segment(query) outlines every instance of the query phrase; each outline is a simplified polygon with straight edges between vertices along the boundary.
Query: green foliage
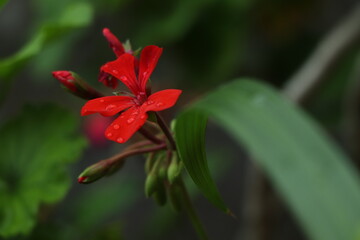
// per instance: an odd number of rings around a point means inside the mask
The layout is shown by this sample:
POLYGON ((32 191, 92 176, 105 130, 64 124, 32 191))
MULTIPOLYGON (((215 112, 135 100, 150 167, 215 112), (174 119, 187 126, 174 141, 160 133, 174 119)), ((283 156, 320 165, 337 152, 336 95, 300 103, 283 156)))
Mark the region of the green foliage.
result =
POLYGON ((36 221, 39 204, 44 203, 54 203, 62 198, 65 194, 70 185, 69 179, 66 170, 66 165, 77 159, 85 145, 84 138, 74 135, 74 131, 78 128, 78 121, 70 114, 66 111, 52 105, 45 105, 41 107, 26 107, 21 115, 7 122, 0 130, 0 153, 1 153, 0 164, 0 235, 5 237, 20 234, 26 234, 30 232, 36 221))
POLYGON ((213 186, 204 184, 208 179, 199 179, 206 174, 197 175, 193 174, 206 171, 206 165, 205 158, 203 145, 205 121, 206 114, 214 118, 240 144, 245 147, 268 175, 293 211, 311 239, 323 240, 340 239, 355 239, 360 230, 360 190, 359 179, 349 161, 325 135, 314 122, 294 106, 290 104, 272 89, 255 81, 243 79, 228 84, 210 94, 195 104, 177 118, 176 137, 179 142, 178 149, 186 167, 194 181, 207 197, 214 191, 213 186), (187 145, 197 144, 196 148, 187 145), (187 142, 192 138, 198 138, 187 142))
POLYGON ((0 10, 1 10, 3 6, 7 3, 7 0, 0 0, 0 10))
POLYGON ((3 82, 4 87, 0 90, 0 95, 4 94, 13 76, 33 57, 41 51, 45 46, 54 41, 57 40, 70 31, 87 25, 91 22, 93 15, 92 7, 88 4, 79 2, 70 5, 65 9, 55 21, 43 23, 39 29, 25 45, 16 53, 10 57, 2 60, 0 60, 0 78, 3 82))

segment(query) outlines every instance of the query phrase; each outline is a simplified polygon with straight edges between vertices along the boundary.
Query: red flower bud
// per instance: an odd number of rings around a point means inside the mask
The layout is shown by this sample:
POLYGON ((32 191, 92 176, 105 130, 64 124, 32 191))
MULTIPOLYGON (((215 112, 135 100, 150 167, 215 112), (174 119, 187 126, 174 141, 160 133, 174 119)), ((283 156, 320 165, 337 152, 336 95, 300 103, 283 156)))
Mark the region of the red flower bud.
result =
POLYGON ((84 176, 78 178, 78 183, 86 183, 87 177, 82 177, 84 176))
POLYGON ((77 96, 84 99, 89 100, 96 98, 102 97, 103 95, 97 91, 84 81, 76 74, 74 72, 68 71, 56 71, 52 72, 53 77, 59 81, 68 91, 77 96))
POLYGON ((54 78, 55 78, 61 82, 64 86, 72 92, 76 92, 76 88, 77 89, 74 82, 75 80, 71 72, 67 71, 56 71, 52 72, 54 78))
POLYGON ((110 47, 116 55, 118 57, 125 53, 125 51, 123 45, 118 39, 108 28, 104 28, 103 30, 103 34, 105 38, 106 38, 108 42, 110 47))

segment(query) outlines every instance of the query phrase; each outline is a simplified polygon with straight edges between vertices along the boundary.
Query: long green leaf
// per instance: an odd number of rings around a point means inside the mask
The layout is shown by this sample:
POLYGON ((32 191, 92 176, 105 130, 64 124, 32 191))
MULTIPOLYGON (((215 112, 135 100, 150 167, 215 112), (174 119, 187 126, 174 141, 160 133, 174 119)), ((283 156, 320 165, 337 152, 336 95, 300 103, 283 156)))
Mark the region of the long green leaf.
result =
POLYGON ((177 145, 180 151, 179 152, 180 156, 190 175, 194 181, 199 187, 203 194, 216 206, 223 211, 228 213, 230 212, 222 200, 210 175, 210 172, 207 163, 205 148, 205 133, 207 121, 207 114, 199 111, 195 112, 186 112, 179 117, 175 126, 177 145), (186 129, 186 131, 182 130, 186 129))
POLYGON ((179 116, 176 127, 176 133, 180 155, 188 158, 187 160, 183 159, 187 169, 194 181, 207 197, 210 196, 210 191, 214 191, 212 185, 199 184, 210 180, 198 178, 208 177, 209 174, 196 174, 207 170, 206 163, 203 155, 198 153, 204 150, 202 144, 191 147, 186 145, 202 141, 201 130, 204 126, 204 121, 198 121, 199 114, 208 114, 230 134, 236 141, 247 149, 267 174, 287 202, 307 233, 310 238, 319 240, 358 239, 360 228, 360 189, 359 178, 350 162, 326 136, 318 126, 306 115, 269 87, 258 82, 249 80, 238 80, 224 86, 205 97, 179 116), (191 137, 198 138, 187 142, 191 137))

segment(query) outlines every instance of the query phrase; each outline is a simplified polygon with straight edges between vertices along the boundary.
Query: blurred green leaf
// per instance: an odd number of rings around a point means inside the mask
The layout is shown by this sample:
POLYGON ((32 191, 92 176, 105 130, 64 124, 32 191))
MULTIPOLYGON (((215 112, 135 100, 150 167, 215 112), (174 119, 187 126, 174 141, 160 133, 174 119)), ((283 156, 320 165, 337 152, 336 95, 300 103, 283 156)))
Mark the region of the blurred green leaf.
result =
POLYGON ((271 88, 255 81, 243 79, 228 84, 210 94, 195 104, 177 119, 177 137, 180 156, 185 156, 198 163, 186 164, 190 159, 184 161, 187 168, 199 166, 199 169, 190 169, 189 172, 193 179, 204 192, 207 188, 198 183, 200 178, 194 173, 202 173, 204 166, 203 154, 197 153, 203 151, 203 137, 197 132, 204 127, 204 120, 199 120, 205 113, 214 118, 240 144, 246 147, 258 163, 268 175, 287 202, 311 239, 324 240, 355 239, 360 229, 360 191, 359 178, 350 162, 326 136, 312 120, 294 106, 290 104, 271 88), (186 145, 197 143, 197 149, 186 145), (191 142, 189 136, 199 138, 191 142), (186 144, 184 139, 189 140, 186 144))
POLYGON ((77 225, 85 232, 93 229, 106 219, 114 215, 124 212, 132 206, 140 196, 142 192, 138 191, 142 186, 141 184, 127 174, 122 172, 122 179, 115 181, 120 184, 110 184, 104 185, 103 183, 100 189, 95 183, 93 188, 84 193, 78 198, 74 199, 74 205, 73 209, 75 209, 72 214, 72 218, 77 225))
POLYGON ((0 60, 0 79, 2 79, 4 87, 3 86, 0 93, 3 94, 5 91, 13 76, 33 57, 37 54, 48 44, 55 40, 57 40, 70 31, 77 28, 83 27, 89 24, 93 17, 93 9, 88 3, 77 2, 69 5, 59 16, 56 21, 50 22, 45 22, 27 43, 16 53, 10 57, 0 60))
POLYGON ((213 1, 199 0, 201 1, 184 0, 182 1, 172 1, 172 4, 168 3, 165 4, 172 5, 167 8, 166 14, 163 17, 161 14, 151 15, 148 19, 148 21, 144 21, 139 30, 138 37, 135 38, 138 45, 145 45, 151 42, 159 42, 164 43, 173 41, 184 35, 193 24, 199 15, 199 12, 207 5, 213 1))
POLYGON ((52 105, 46 105, 41 107, 26 107, 21 115, 16 118, 9 121, 0 129, 0 206, 0 235, 5 237, 20 234, 25 234, 29 233, 35 223, 40 202, 41 203, 53 203, 61 199, 65 195, 70 184, 66 169, 67 164, 77 159, 85 145, 85 140, 81 137, 74 135, 74 131, 78 128, 78 123, 75 117, 70 114, 66 111, 52 105))
POLYGON ((7 3, 8 0, 0 0, 0 10, 1 10, 3 6, 7 3))

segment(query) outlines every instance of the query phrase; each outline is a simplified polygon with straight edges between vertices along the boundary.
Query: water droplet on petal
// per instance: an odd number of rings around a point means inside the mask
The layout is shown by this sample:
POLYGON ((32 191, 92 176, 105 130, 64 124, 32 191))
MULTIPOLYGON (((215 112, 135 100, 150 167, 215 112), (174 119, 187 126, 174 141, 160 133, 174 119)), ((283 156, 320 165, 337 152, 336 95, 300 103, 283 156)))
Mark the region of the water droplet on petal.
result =
POLYGON ((128 80, 129 79, 125 76, 121 76, 119 79, 124 82, 127 82, 128 80))
POLYGON ((146 104, 150 105, 154 103, 154 101, 150 100, 146 102, 148 103, 146 104))
POLYGON ((140 119, 145 119, 146 117, 146 115, 142 115, 141 114, 140 119))
POLYGON ((124 117, 124 115, 120 115, 120 118, 123 119, 124 117))
POLYGON ((145 78, 148 73, 147 71, 146 71, 145 72, 144 70, 143 75, 145 78))
POLYGON ((140 113, 138 111, 134 111, 131 115, 138 115, 140 113))
POLYGON ((159 102, 155 105, 158 107, 165 105, 161 102, 159 102))
POLYGON ((116 141, 119 143, 123 143, 124 141, 124 139, 120 137, 119 138, 118 137, 116 141))
POLYGON ((113 70, 111 71, 115 74, 116 74, 120 73, 116 70, 113 70))
POLYGON ((132 124, 130 123, 134 122, 135 119, 133 118, 129 118, 127 121, 128 124, 132 124))
POLYGON ((110 137, 114 134, 110 133, 107 133, 106 136, 108 137, 110 137))
POLYGON ((112 104, 111 104, 106 107, 106 111, 110 111, 117 107, 116 105, 112 104))
POLYGON ((115 129, 119 129, 121 127, 117 124, 116 124, 112 127, 115 129))
POLYGON ((103 99, 100 99, 99 102, 102 103, 106 100, 103 99))

